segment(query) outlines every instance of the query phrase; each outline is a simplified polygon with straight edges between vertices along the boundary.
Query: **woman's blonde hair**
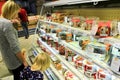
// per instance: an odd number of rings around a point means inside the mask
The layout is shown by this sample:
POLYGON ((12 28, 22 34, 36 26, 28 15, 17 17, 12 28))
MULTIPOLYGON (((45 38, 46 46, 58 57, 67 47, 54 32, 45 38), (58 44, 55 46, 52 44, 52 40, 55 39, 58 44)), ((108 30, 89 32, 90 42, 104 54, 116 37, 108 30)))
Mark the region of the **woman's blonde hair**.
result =
POLYGON ((50 67, 50 56, 46 53, 41 53, 39 54, 38 54, 33 63, 34 67, 36 66, 37 69, 36 70, 44 71, 45 70, 49 67, 50 67))
POLYGON ((2 16, 7 19, 11 19, 15 17, 15 15, 17 15, 20 9, 19 5, 17 4, 12 0, 7 0, 9 1, 6 1, 2 7, 2 16))

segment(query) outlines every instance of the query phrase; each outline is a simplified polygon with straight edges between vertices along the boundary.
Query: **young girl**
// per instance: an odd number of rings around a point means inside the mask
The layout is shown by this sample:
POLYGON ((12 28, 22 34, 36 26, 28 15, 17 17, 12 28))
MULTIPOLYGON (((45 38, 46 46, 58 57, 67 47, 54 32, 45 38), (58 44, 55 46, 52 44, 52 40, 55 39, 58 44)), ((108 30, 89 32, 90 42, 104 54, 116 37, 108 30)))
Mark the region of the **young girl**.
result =
POLYGON ((38 54, 34 61, 32 66, 30 66, 26 67, 23 71, 20 72, 20 76, 21 80, 43 80, 43 76, 42 71, 46 70, 50 65, 50 59, 49 55, 48 55, 45 53, 41 53, 39 54, 38 54))

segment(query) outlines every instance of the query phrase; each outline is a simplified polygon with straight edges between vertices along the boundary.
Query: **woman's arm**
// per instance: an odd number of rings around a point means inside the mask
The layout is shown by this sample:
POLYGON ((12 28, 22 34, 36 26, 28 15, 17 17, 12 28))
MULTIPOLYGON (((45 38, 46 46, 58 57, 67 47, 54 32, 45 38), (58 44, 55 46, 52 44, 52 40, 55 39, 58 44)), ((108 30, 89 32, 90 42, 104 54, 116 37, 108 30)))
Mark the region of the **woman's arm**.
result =
POLYGON ((4 30, 5 35, 7 40, 8 40, 10 47, 13 52, 19 59, 24 65, 24 66, 28 66, 27 62, 21 51, 18 40, 17 36, 14 31, 15 30, 11 22, 10 23, 6 23, 5 26, 6 26, 4 30))

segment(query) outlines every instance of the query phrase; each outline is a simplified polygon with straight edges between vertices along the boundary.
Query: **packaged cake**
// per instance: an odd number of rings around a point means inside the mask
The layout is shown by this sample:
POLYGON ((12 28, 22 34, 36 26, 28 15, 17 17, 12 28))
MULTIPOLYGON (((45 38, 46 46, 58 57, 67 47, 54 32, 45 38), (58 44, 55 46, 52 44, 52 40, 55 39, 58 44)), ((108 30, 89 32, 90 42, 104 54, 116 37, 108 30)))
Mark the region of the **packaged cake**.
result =
POLYGON ((83 66, 83 64, 84 58, 78 55, 74 56, 74 60, 73 58, 75 65, 75 67, 78 68, 82 68, 83 66))
POLYGON ((59 35, 59 36, 62 40, 66 40, 68 42, 72 41, 72 33, 63 31, 64 32, 60 32, 59 35))
POLYGON ((84 60, 83 63, 83 67, 85 75, 90 78, 94 78, 94 74, 95 76, 97 71, 97 66, 91 62, 87 60, 84 60))
POLYGON ((91 37, 83 36, 85 37, 81 37, 77 40, 79 41, 79 46, 80 46, 82 50, 84 50, 87 44, 91 41, 90 38, 91 37))
POLYGON ((111 35, 112 24, 111 21, 98 21, 97 25, 99 26, 97 26, 98 28, 95 36, 97 36, 101 38, 106 37, 112 36, 111 35))
POLYGON ((107 52, 108 48, 108 45, 103 44, 98 42, 92 42, 88 43, 85 49, 85 51, 88 53, 86 54, 92 58, 95 58, 101 60, 103 60, 103 62, 108 54, 108 50, 107 52))
POLYGON ((74 55, 75 57, 75 53, 73 53, 73 51, 67 48, 65 50, 65 56, 66 60, 67 60, 72 62, 73 60, 74 55))
POLYGON ((51 33, 56 33, 57 38, 59 33, 59 32, 63 31, 59 28, 53 28, 51 31, 51 33))

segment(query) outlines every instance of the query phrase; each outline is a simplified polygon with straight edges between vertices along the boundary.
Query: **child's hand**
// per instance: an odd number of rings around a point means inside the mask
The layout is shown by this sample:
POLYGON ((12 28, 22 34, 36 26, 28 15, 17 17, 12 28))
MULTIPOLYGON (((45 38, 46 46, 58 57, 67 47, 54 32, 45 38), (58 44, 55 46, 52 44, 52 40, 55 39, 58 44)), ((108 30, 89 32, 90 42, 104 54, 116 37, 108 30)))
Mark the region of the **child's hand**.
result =
POLYGON ((23 48, 22 51, 23 56, 25 57, 26 49, 23 48))
MULTIPOLYGON (((26 57, 26 49, 23 48, 21 51, 24 57, 25 59, 26 57)), ((27 61, 24 61, 23 63, 26 68, 28 65, 27 61)))

